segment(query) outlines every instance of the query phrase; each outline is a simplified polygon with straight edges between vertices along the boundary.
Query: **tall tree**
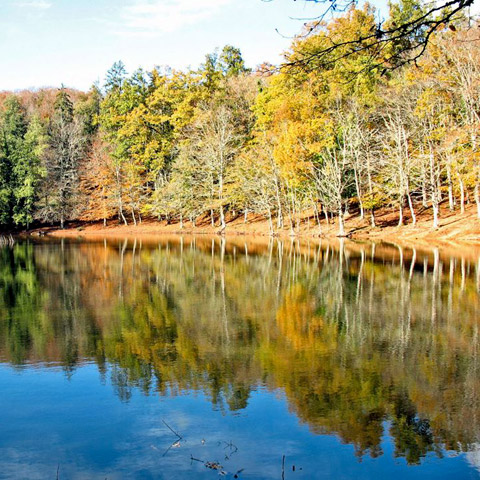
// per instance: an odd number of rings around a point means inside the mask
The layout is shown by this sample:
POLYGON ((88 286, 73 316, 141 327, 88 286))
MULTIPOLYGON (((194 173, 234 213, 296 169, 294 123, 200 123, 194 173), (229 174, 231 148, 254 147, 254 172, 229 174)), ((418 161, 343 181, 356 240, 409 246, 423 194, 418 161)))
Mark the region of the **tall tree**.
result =
POLYGON ((33 117, 29 123, 26 114, 17 97, 11 96, 5 102, 5 110, 0 119, 0 130, 1 134, 0 149, 0 223, 7 225, 29 226, 32 221, 38 192, 37 187, 40 180, 44 173, 42 166, 42 159, 46 141, 43 127, 38 117, 33 117))
POLYGON ((78 179, 78 173, 79 163, 84 153, 85 141, 82 124, 74 116, 73 104, 66 89, 62 88, 58 92, 55 104, 55 112, 50 127, 49 135, 50 139, 50 147, 46 161, 47 176, 44 186, 43 196, 42 200, 43 204, 40 213, 42 219, 52 221, 58 221, 63 229, 66 220, 70 219, 75 213, 77 206, 76 202, 79 184, 78 179))
POLYGON ((25 113, 18 99, 14 96, 9 96, 5 101, 4 106, 5 110, 0 118, 0 132, 1 136, 0 141, 0 224, 10 225, 13 220, 15 181, 14 167, 16 162, 16 158, 23 149, 23 140, 27 130, 27 123, 25 113))
POLYGON ((47 147, 47 139, 45 129, 36 115, 29 123, 22 145, 17 149, 13 171, 15 178, 15 187, 14 192, 15 204, 13 210, 13 220, 16 225, 26 226, 28 229, 34 218, 38 197, 40 182, 45 177, 46 173, 43 163, 44 153, 47 147))

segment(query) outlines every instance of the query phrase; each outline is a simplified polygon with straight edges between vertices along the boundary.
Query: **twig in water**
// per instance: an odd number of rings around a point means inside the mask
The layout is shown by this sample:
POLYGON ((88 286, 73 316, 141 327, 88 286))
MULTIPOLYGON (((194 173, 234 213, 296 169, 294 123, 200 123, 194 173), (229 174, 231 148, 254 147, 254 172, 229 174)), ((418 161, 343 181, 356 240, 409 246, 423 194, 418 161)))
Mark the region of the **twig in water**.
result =
POLYGON ((179 433, 174 430, 162 419, 163 424, 178 438, 178 440, 172 443, 165 451, 162 456, 165 456, 172 448, 176 448, 180 447, 180 440, 183 440, 183 438, 179 433))
POLYGON ((173 448, 177 448, 181 446, 180 441, 176 440, 178 441, 173 442, 165 451, 162 456, 163 457, 173 448))
POLYGON ((218 462, 204 461, 200 459, 193 457, 193 455, 191 455, 191 461, 196 461, 204 464, 206 468, 208 468, 214 470, 221 470, 223 467, 218 462))
POLYGON ((284 480, 285 476, 285 455, 283 455, 282 460, 282 480, 284 480))
POLYGON ((235 479, 239 478, 239 474, 243 472, 244 470, 243 468, 239 470, 234 474, 234 477, 235 479))
POLYGON ((167 428, 175 435, 180 439, 184 439, 183 438, 180 434, 175 431, 162 419, 162 421, 167 428))
POLYGON ((56 480, 59 480, 59 474, 60 464, 57 464, 57 467, 56 480))
POLYGON ((206 462, 202 460, 196 458, 191 455, 191 461, 195 461, 205 464, 206 462))

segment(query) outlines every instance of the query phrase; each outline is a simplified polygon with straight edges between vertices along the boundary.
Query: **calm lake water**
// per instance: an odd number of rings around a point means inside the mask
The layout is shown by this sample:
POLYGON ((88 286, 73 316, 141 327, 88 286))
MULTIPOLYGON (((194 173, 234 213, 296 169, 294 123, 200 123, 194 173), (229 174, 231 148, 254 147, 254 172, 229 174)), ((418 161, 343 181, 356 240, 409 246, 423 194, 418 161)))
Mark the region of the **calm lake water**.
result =
POLYGON ((347 242, 332 245, 273 240, 255 243, 237 239, 175 237, 148 243, 137 240, 59 241, 17 244, 0 250, 0 479, 87 479, 188 478, 313 479, 480 478, 480 252, 466 248, 456 253, 347 242))

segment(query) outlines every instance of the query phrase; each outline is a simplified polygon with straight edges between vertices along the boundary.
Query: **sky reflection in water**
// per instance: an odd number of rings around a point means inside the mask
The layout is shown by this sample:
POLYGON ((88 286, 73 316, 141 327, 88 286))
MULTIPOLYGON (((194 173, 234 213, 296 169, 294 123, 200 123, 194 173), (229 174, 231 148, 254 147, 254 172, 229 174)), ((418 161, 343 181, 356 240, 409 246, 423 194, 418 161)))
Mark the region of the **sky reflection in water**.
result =
POLYGON ((0 251, 0 478, 55 478, 58 464, 61 478, 217 478, 218 472, 191 458, 221 463, 228 479, 243 468, 238 478, 282 478, 282 455, 286 455, 285 478, 479 478, 478 334, 480 277, 477 251, 455 255, 378 245, 325 245, 282 242, 244 244, 243 240, 174 238, 150 245, 137 241, 23 243, 0 251), (178 445, 168 448, 178 440, 161 421, 165 421, 183 436, 178 445))

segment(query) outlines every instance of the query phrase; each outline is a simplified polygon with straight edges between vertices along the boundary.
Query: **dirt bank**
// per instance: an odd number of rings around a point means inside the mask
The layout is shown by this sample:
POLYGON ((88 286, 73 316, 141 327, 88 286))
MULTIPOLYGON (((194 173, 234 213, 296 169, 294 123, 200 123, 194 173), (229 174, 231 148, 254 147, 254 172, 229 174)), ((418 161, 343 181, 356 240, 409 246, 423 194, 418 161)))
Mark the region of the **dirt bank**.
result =
MULTIPOLYGON (((432 214, 430 209, 418 210, 416 226, 412 225, 411 219, 407 216, 403 226, 398 226, 398 213, 389 209, 384 209, 376 213, 376 226, 372 228, 368 219, 361 219, 357 213, 349 214, 346 219, 345 230, 350 238, 375 240, 381 241, 422 244, 426 245, 452 243, 480 244, 480 221, 476 215, 476 206, 468 205, 463 215, 459 211, 451 212, 446 205, 442 205, 438 230, 432 228, 432 214)), ((102 222, 91 223, 79 222, 72 223, 65 229, 50 227, 40 228, 27 233, 33 235, 46 235, 59 237, 122 236, 152 236, 168 234, 187 234, 208 235, 222 233, 217 225, 212 227, 209 219, 203 219, 194 226, 188 221, 181 230, 179 223, 168 224, 164 221, 147 220, 137 225, 119 225, 116 220, 109 220, 106 227, 102 222)), ((229 220, 224 234, 232 235, 269 236, 268 221, 260 216, 250 216, 245 224, 243 216, 229 220)), ((321 219, 320 229, 313 216, 306 214, 295 228, 295 235, 301 237, 319 237, 332 238, 337 236, 338 226, 335 221, 327 224, 325 218, 321 219)), ((277 236, 291 236, 290 228, 284 228, 274 231, 277 236)))

